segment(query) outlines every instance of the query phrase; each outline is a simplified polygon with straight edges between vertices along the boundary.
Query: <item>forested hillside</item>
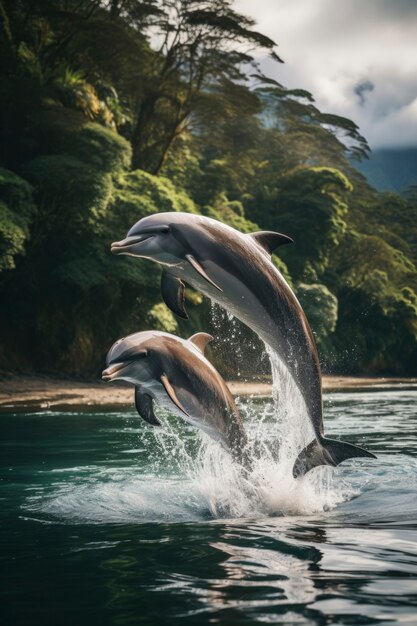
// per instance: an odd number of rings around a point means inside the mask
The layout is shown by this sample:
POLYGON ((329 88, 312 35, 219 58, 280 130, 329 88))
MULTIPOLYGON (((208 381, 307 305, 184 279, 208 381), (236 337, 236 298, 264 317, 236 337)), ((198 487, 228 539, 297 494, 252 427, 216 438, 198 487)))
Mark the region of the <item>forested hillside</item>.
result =
MULTIPOLYGON (((294 287, 308 315, 317 338, 321 359, 327 371, 349 373, 417 374, 417 192, 411 188, 405 196, 375 191, 352 165, 352 159, 365 159, 369 149, 354 122, 317 109, 312 95, 301 88, 292 91, 263 75, 254 59, 260 51, 281 63, 275 43, 258 32, 251 18, 236 13, 231 0, 42 0, 0 0, 0 167, 0 370, 25 372, 38 371, 84 376, 97 375, 111 341, 132 331, 153 327, 187 335, 196 330, 206 330, 211 311, 198 293, 186 290, 191 320, 180 327, 161 300, 159 285, 160 268, 147 261, 110 255, 110 242, 123 238, 130 226, 143 216, 160 211, 191 211, 214 217, 247 232, 263 228, 291 234, 295 241, 273 258, 294 287)), ((234 372, 229 360, 217 355, 224 372, 234 372)), ((242 351, 247 371, 251 359, 242 351)))

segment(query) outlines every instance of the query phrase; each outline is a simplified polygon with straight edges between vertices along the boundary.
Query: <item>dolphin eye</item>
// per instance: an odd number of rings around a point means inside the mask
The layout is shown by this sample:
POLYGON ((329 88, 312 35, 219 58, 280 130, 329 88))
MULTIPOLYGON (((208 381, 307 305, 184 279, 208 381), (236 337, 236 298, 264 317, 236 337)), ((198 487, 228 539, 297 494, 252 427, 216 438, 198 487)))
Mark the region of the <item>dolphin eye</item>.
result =
POLYGON ((148 352, 147 350, 143 350, 139 352, 138 352, 136 356, 138 358, 146 358, 148 356, 148 352))
POLYGON ((160 233, 163 234, 168 234, 170 231, 170 227, 168 226, 163 226, 162 228, 161 226, 160 233))

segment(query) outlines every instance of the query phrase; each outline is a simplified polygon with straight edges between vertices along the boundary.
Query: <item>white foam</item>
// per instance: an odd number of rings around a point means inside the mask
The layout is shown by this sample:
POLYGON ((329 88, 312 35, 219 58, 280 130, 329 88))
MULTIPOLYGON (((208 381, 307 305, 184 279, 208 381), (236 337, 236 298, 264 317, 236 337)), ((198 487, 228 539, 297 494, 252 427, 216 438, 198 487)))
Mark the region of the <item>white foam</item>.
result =
MULTIPOLYGON (((203 444, 193 468, 195 482, 206 500, 213 517, 252 517, 282 515, 309 515, 329 510, 358 493, 335 477, 334 469, 323 467, 314 470, 302 478, 294 479, 292 473, 294 462, 301 450, 314 439, 314 434, 304 400, 287 368, 278 355, 269 348, 265 347, 271 366, 273 385, 272 405, 266 405, 263 411, 247 404, 244 423, 249 439, 249 455, 253 461, 250 473, 242 472, 220 446, 202 435, 203 444)), ((212 320, 216 326, 223 322, 217 306, 212 306, 212 320)), ((238 334, 238 324, 232 318, 230 330, 238 334)))
POLYGON ((253 467, 249 473, 245 473, 231 460, 230 455, 214 442, 206 437, 194 466, 198 468, 193 482, 204 498, 214 518, 225 518, 260 517, 284 515, 309 515, 330 510, 338 504, 351 498, 355 493, 352 489, 335 477, 333 468, 318 468, 301 478, 294 479, 292 475, 293 459, 287 454, 288 448, 283 448, 285 454, 277 456, 265 444, 261 458, 253 458, 253 467))
POLYGON ((272 402, 262 404, 251 402, 239 403, 249 441, 248 452, 252 466, 250 471, 245 471, 231 459, 230 454, 206 435, 199 433, 201 445, 196 456, 191 454, 172 421, 156 434, 160 448, 168 455, 170 450, 175 449, 178 468, 187 478, 192 490, 201 494, 214 518, 235 518, 286 515, 309 515, 326 511, 351 498, 358 493, 336 477, 333 468, 317 468, 302 478, 294 479, 292 473, 294 462, 301 449, 313 439, 313 431, 308 418, 304 401, 286 369, 272 353, 271 357, 274 385, 274 397, 272 402))

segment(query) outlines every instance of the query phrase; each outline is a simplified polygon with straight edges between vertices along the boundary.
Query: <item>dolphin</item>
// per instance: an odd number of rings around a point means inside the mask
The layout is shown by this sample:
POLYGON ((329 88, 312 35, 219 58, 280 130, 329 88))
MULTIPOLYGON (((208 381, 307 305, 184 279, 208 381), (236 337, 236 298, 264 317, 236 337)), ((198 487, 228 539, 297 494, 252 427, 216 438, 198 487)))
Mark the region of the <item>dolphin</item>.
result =
POLYGON ((145 331, 132 334, 117 341, 108 352, 105 369, 102 373, 103 381, 124 380, 135 385, 135 405, 140 416, 151 425, 159 426, 160 423, 154 413, 153 406, 154 401, 176 415, 182 417, 193 426, 207 433, 230 451, 234 459, 244 465, 246 460, 244 450, 247 443, 247 439, 240 415, 230 391, 222 377, 204 355, 204 350, 208 342, 214 339, 207 333, 198 333, 185 340, 170 334, 158 331, 145 331))
POLYGON ((148 216, 138 221, 129 231, 126 238, 111 245, 112 253, 149 259, 163 265, 161 288, 164 302, 178 317, 187 318, 184 302, 184 281, 222 306, 254 331, 278 356, 288 369, 304 399, 315 437, 312 442, 301 451, 293 466, 293 476, 297 477, 320 465, 337 465, 348 458, 361 457, 376 458, 372 453, 351 444, 324 437, 321 377, 320 365, 315 341, 307 319, 299 302, 287 282, 272 262, 271 252, 280 245, 291 243, 292 239, 286 235, 268 231, 244 234, 225 224, 205 216, 180 212, 168 212, 148 216))

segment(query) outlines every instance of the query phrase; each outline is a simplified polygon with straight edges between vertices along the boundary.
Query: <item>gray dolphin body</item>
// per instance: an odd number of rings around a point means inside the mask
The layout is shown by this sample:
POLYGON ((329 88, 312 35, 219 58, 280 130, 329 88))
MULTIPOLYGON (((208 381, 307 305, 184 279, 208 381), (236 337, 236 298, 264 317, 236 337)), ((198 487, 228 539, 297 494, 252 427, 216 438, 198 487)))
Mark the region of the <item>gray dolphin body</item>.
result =
POLYGON ((319 465, 336 465, 350 457, 375 457, 371 453, 347 443, 326 439, 323 431, 321 374, 316 345, 306 317, 294 293, 272 262, 271 253, 277 246, 293 241, 288 237, 279 233, 267 232, 243 234, 231 227, 207 217, 192 214, 171 212, 153 215, 142 219, 131 228, 124 240, 112 244, 112 252, 150 259, 161 264, 163 268, 161 288, 164 301, 179 317, 187 317, 184 307, 184 281, 222 306, 253 330, 283 361, 303 396, 316 438, 299 454, 293 469, 294 476, 300 475, 319 465))
POLYGON ((139 415, 150 424, 160 425, 153 411, 153 401, 186 420, 195 427, 207 433, 230 451, 234 459, 243 464, 247 463, 244 452, 247 441, 241 418, 232 396, 226 384, 218 372, 204 356, 204 347, 213 338, 205 333, 198 333, 186 340, 158 331, 146 331, 130 335, 116 342, 109 351, 106 363, 107 367, 102 374, 103 380, 110 381, 119 379, 127 381, 135 385, 135 403, 139 415))

